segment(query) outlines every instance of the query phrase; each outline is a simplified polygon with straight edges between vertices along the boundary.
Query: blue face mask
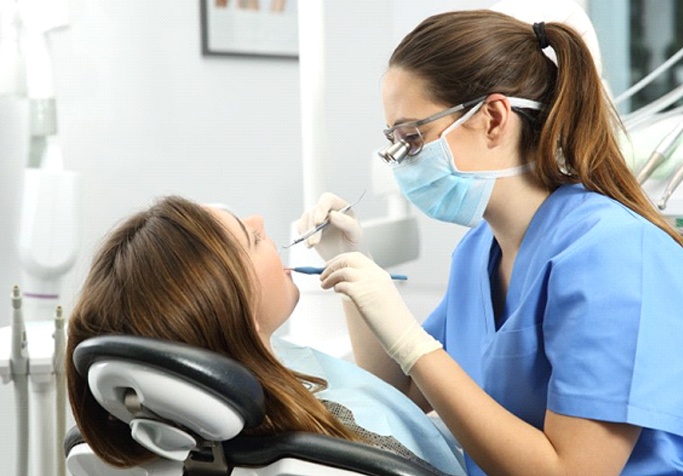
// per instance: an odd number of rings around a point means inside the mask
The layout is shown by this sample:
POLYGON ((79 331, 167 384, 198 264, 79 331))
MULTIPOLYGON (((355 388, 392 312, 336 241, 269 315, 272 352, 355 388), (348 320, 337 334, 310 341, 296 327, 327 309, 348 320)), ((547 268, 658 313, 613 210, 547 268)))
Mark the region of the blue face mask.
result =
MULTIPOLYGON (((497 178, 518 175, 530 169, 530 164, 517 167, 494 171, 464 172, 456 169, 452 155, 445 136, 462 124, 478 111, 483 104, 483 100, 457 120, 442 133, 440 138, 425 145, 420 152, 398 164, 391 165, 395 179, 404 196, 419 209, 431 218, 470 227, 477 225, 482 218, 497 178)), ((537 109, 540 105, 533 101, 509 97, 510 105, 537 109)))

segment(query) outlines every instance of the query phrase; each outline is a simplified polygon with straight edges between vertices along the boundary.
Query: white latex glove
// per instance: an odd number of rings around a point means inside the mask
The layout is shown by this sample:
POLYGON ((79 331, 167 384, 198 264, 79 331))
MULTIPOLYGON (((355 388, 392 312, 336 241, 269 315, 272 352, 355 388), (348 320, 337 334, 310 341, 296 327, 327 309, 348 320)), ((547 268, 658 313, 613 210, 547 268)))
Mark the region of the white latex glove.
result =
POLYGON ((326 261, 342 253, 353 251, 368 253, 362 243, 363 231, 352 209, 344 213, 336 211, 349 204, 345 200, 329 192, 321 195, 317 204, 311 209, 305 212, 297 222, 297 232, 302 234, 309 230, 314 228, 329 217, 331 223, 319 233, 314 234, 305 241, 306 246, 315 248, 322 258, 326 261))
POLYGON ((408 374, 417 360, 426 354, 442 348, 442 344, 427 333, 417 321, 407 307, 388 273, 363 254, 355 252, 340 255, 329 261, 325 270, 320 277, 322 287, 326 289, 333 288, 336 292, 344 294, 352 300, 388 355, 398 363, 405 374, 408 374))

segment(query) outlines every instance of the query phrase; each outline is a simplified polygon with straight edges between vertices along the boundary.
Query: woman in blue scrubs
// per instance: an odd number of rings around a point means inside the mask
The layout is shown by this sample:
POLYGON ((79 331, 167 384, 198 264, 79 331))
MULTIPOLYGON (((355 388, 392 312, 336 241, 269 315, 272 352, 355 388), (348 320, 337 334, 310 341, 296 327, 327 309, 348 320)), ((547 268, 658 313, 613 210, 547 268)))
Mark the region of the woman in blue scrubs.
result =
POLYGON ((530 25, 493 11, 449 12, 428 18, 403 39, 392 55, 382 86, 389 145, 381 151, 405 197, 431 218, 472 227, 454 252, 447 293, 422 327, 410 313, 387 274, 362 252, 362 232, 354 217, 336 212, 346 202, 328 193, 299 221, 302 231, 328 217, 334 226, 308 240, 329 262, 320 282, 351 299, 343 299, 357 362, 412 397, 426 411, 434 408, 465 450, 469 474, 656 475, 683 474, 683 239, 651 205, 624 162, 615 133, 619 123, 587 47, 575 31, 560 23, 530 25), (556 52, 556 63, 542 51, 550 46, 556 52))

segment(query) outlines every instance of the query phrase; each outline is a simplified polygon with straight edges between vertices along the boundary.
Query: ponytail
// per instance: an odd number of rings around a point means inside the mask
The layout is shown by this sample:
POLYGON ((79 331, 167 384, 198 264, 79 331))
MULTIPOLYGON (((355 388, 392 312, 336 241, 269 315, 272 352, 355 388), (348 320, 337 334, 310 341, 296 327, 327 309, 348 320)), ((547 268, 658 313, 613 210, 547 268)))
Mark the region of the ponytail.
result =
POLYGON ((541 129, 538 142, 536 175, 551 190, 564 183, 581 183, 588 189, 612 198, 661 228, 683 247, 683 236, 670 226, 652 204, 628 167, 620 149, 615 131, 624 127, 603 86, 589 50, 579 35, 572 29, 560 23, 545 24, 545 37, 556 53, 558 70, 553 95, 545 122, 541 129))

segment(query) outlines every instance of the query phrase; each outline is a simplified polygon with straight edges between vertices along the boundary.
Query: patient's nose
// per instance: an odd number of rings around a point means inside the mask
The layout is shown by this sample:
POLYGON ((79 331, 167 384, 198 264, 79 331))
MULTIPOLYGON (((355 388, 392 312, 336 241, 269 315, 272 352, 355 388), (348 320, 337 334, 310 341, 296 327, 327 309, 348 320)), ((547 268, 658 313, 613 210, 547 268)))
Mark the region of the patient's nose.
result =
POLYGON ((261 234, 265 235, 264 220, 262 216, 258 215, 252 215, 243 219, 243 222, 251 227, 261 234))

